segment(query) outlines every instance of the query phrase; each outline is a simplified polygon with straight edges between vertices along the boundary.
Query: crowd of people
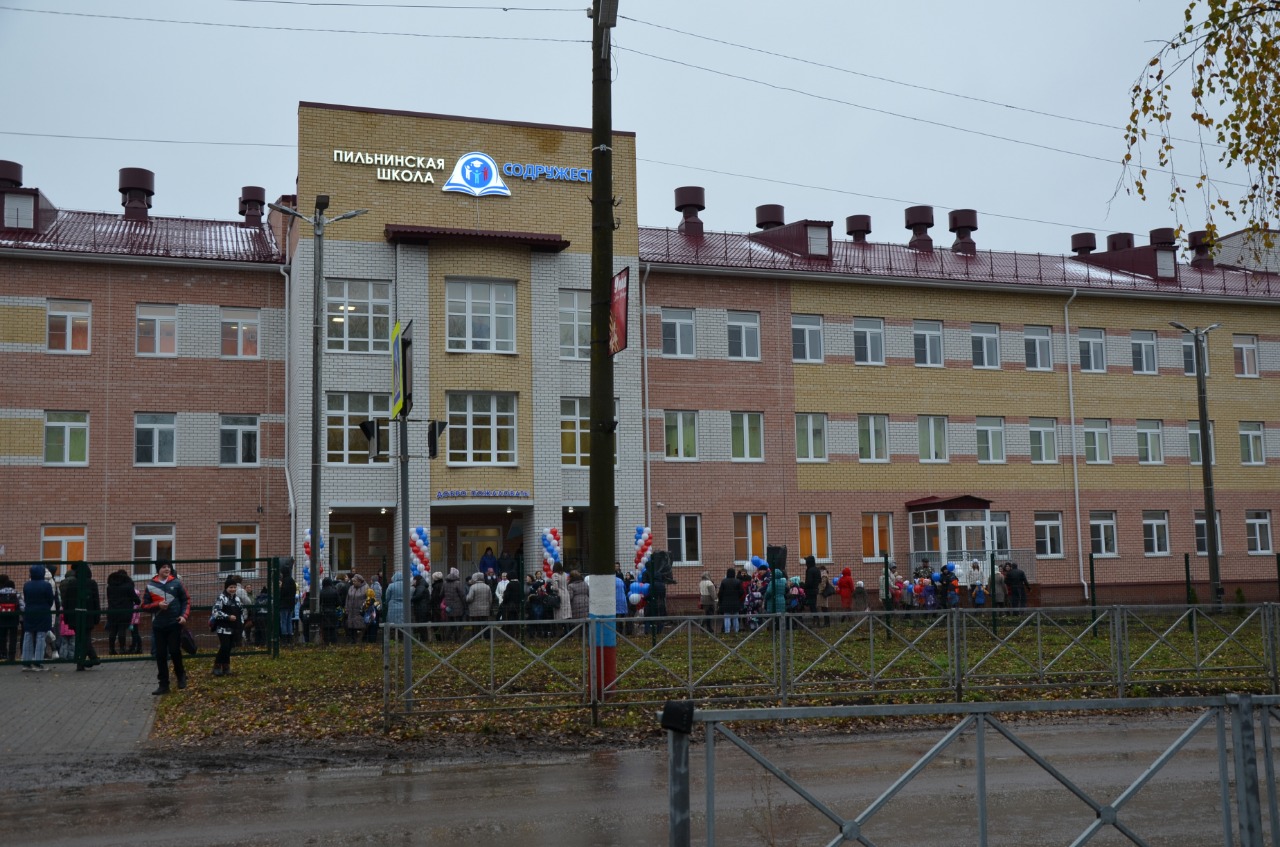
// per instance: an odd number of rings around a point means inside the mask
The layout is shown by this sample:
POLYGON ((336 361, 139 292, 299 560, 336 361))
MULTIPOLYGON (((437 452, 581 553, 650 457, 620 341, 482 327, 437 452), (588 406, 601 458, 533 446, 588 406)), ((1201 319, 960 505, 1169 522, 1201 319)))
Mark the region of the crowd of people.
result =
POLYGON ((880 592, 882 606, 885 611, 927 610, 932 611, 956 608, 966 605, 975 608, 1026 608, 1031 586, 1025 572, 1013 561, 1006 561, 995 568, 989 579, 978 560, 973 560, 967 569, 950 562, 933 569, 928 559, 924 557, 910 577, 899 574, 896 564, 889 562, 881 579, 880 592))

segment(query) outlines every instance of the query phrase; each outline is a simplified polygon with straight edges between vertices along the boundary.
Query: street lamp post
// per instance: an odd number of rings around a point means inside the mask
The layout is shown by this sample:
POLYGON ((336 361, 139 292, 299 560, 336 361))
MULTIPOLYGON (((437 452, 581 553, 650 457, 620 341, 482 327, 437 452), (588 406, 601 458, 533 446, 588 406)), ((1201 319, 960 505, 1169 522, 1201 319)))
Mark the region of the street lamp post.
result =
MULTIPOLYGON (((329 195, 317 195, 315 201, 315 214, 310 217, 301 214, 295 209, 274 203, 267 204, 270 208, 312 225, 314 233, 313 297, 312 380, 311 432, 312 436, 311 497, 312 558, 314 563, 321 563, 321 498, 320 494, 322 459, 321 436, 323 431, 321 397, 321 361, 323 326, 322 310, 324 277, 323 266, 324 233, 326 225, 365 214, 368 209, 356 209, 328 219, 324 214, 329 205, 329 195)), ((318 619, 319 611, 319 592, 313 583, 310 592, 311 611, 318 619)), ((313 568, 313 582, 318 580, 320 568, 313 568)))
POLYGON ((1215 497, 1212 464, 1213 453, 1207 402, 1207 334, 1221 325, 1217 322, 1202 329, 1198 327, 1190 328, 1176 321, 1169 321, 1171 326, 1191 335, 1193 340, 1200 434, 1200 445, 1205 516, 1206 548, 1209 566, 1209 578, 1214 600, 1213 606, 1215 613, 1222 610, 1224 599, 1224 591, 1221 580, 1215 497))

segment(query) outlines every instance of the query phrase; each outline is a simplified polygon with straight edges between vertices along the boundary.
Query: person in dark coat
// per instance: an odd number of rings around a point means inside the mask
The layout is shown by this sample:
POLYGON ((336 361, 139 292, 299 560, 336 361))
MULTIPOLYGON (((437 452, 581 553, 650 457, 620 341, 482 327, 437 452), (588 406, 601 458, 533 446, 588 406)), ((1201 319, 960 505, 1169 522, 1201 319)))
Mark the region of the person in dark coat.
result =
MULTIPOLYGON (((442 593, 442 601, 445 618, 448 622, 459 622, 465 619, 467 607, 466 600, 466 590, 462 583, 459 572, 457 568, 451 568, 445 577, 442 593)), ((462 627, 454 627, 449 630, 448 636, 453 640, 461 640, 462 627)))
POLYGON ((106 615, 107 619, 109 643, 109 655, 126 654, 126 639, 135 609, 140 599, 130 574, 125 569, 118 569, 108 576, 106 585, 107 605, 106 615))
POLYGON ((430 622, 430 587, 426 578, 420 573, 413 577, 410 597, 411 619, 413 625, 430 622))
POLYGON ((45 635, 52 629, 55 592, 53 585, 45 578, 46 570, 44 564, 34 564, 30 566, 30 579, 24 584, 23 591, 24 609, 22 615, 23 634, 22 649, 23 671, 44 671, 43 659, 45 648, 45 635))
POLYGON ((169 691, 170 676, 168 663, 172 661, 178 688, 186 688, 187 679, 181 651, 181 634, 190 613, 190 600, 180 579, 173 574, 171 562, 166 558, 156 560, 157 573, 145 586, 141 608, 153 614, 152 627, 159 684, 153 695, 166 695, 169 691))
POLYGON ((211 613, 219 643, 219 650, 214 661, 213 676, 231 675, 230 660, 233 647, 239 642, 244 620, 245 610, 238 597, 238 584, 235 574, 226 578, 223 591, 216 600, 211 613))
POLYGON ((806 568, 803 583, 805 594, 805 607, 811 616, 816 615, 820 589, 821 589, 822 573, 813 554, 805 557, 806 568))
POLYGON ((728 567, 725 578, 721 580, 718 590, 718 605, 724 620, 724 633, 740 632, 740 614, 742 609, 743 589, 735 568, 728 567))
POLYGON ((22 607, 21 597, 8 574, 0 574, 0 661, 16 661, 18 657, 18 643, 17 639, 22 607))
POLYGON ((92 630, 101 620, 101 603, 98 584, 92 579, 90 566, 84 562, 76 562, 71 565, 68 575, 63 579, 60 589, 64 621, 75 634, 75 654, 77 658, 77 672, 101 664, 92 640, 92 630))
POLYGON ((319 598, 322 640, 326 646, 332 646, 336 644, 339 621, 339 610, 341 606, 341 597, 337 587, 331 578, 324 577, 319 598))
POLYGON ((1005 584, 1008 595, 1009 605, 1014 608, 1026 608, 1029 589, 1029 582, 1024 571, 1012 560, 1005 575, 1005 584))
POLYGON ((282 569, 279 593, 279 629, 281 644, 291 644, 293 640, 293 623, 295 606, 297 599, 297 584, 288 569, 282 569))

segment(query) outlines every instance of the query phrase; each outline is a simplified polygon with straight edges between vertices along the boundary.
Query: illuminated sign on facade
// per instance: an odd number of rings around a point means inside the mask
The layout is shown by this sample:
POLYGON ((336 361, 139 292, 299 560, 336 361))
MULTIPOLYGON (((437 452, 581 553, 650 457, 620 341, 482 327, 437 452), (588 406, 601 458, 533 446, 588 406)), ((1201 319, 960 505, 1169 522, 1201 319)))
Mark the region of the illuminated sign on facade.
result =
POLYGON ((491 195, 510 196, 510 191, 499 175, 497 165, 491 157, 481 152, 473 151, 462 156, 456 164, 450 177, 443 187, 443 191, 463 193, 478 197, 491 195))
POLYGON ((358 151, 333 149, 333 162, 363 165, 374 167, 377 180, 381 181, 434 184, 435 180, 431 171, 443 171, 445 167, 445 159, 407 154, 379 153, 374 154, 358 151))

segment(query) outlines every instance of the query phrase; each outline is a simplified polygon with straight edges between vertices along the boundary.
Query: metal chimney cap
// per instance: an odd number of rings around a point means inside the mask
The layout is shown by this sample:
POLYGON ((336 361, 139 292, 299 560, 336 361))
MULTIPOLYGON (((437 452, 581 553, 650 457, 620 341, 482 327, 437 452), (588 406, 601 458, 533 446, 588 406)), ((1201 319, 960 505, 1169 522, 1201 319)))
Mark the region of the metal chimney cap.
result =
POLYGON ((119 169, 119 190, 123 192, 128 191, 142 191, 149 197, 154 195, 155 173, 147 169, 127 167, 119 169))
POLYGON ((0 160, 0 186, 17 188, 22 187, 23 179, 23 168, 21 164, 13 161, 4 160, 0 160))
POLYGON ((683 211, 687 208, 692 208, 699 212, 705 210, 705 188, 697 186, 685 186, 674 189, 675 205, 675 211, 683 211))
POLYGON ((1094 233, 1090 232, 1075 233, 1071 237, 1071 249, 1074 254, 1087 255, 1096 250, 1096 237, 1094 233))
POLYGON ((926 205, 908 207, 905 211, 905 227, 911 229, 918 226, 931 227, 934 225, 933 207, 926 205))
POLYGON ((850 235, 861 234, 865 235, 872 232, 871 220, 871 216, 866 214, 858 214, 846 216, 846 234, 850 235))
POLYGON ((785 222, 785 214, 783 205, 771 204, 756 206, 756 215, 757 227, 761 229, 770 229, 782 226, 785 222))

